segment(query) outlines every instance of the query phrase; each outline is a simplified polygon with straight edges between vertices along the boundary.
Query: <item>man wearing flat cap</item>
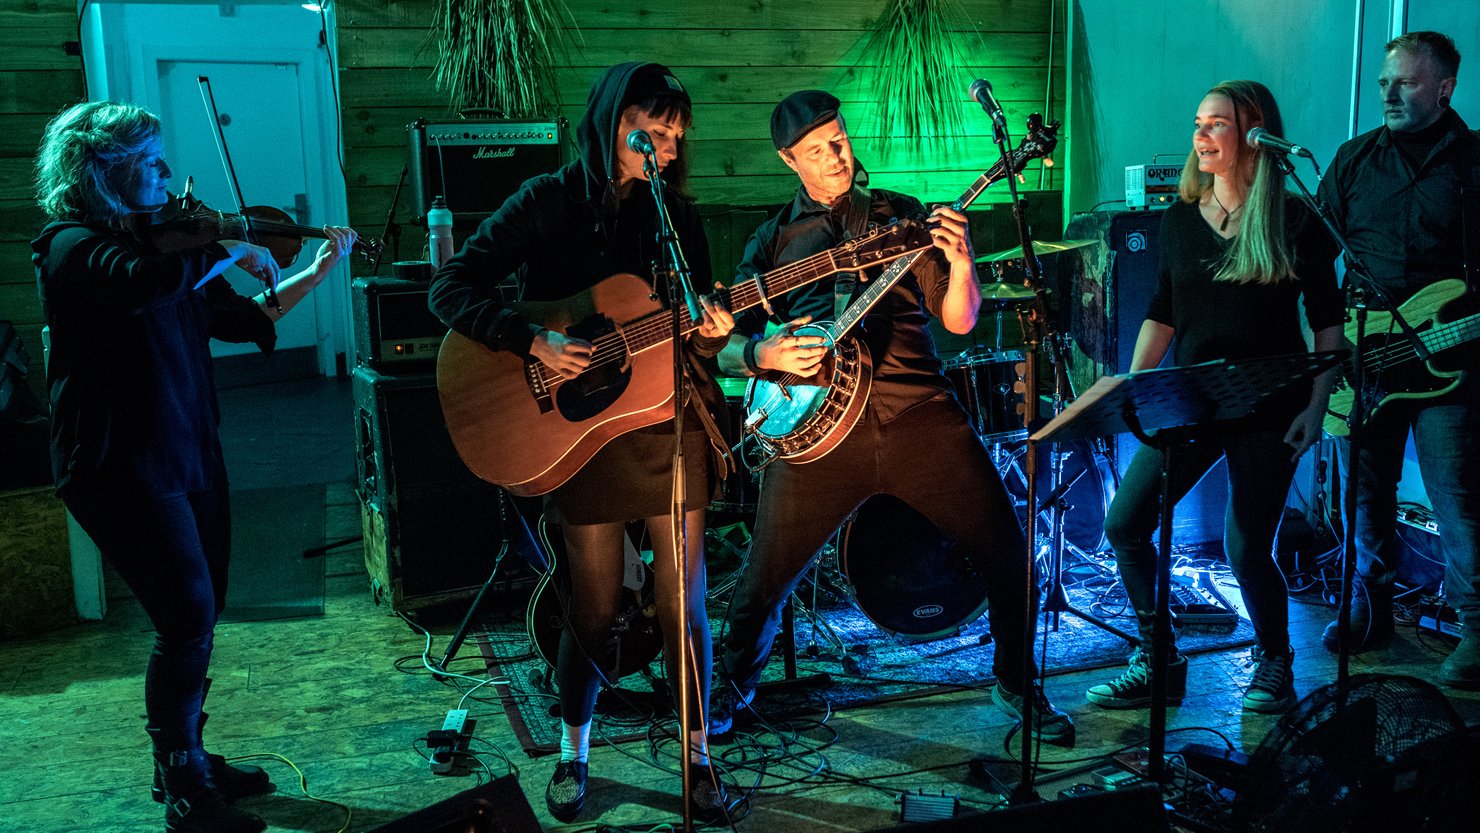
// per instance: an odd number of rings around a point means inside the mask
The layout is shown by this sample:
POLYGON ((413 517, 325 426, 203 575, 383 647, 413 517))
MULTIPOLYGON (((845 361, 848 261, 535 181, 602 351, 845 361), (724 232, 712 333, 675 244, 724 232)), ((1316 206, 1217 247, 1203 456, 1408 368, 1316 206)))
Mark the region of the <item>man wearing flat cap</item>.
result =
MULTIPOLYGON (((765 470, 749 564, 734 592, 720 665, 722 684, 711 705, 710 734, 729 731, 736 711, 750 703, 779 626, 782 608, 814 556, 850 514, 873 495, 887 493, 904 501, 971 554, 972 566, 986 581, 991 626, 995 639, 993 702, 1020 719, 1026 702, 1033 706, 1037 734, 1047 743, 1073 745, 1074 724, 1038 691, 1021 693, 1024 666, 1034 661, 1024 650, 1027 605, 1036 609, 1037 599, 1024 599, 1028 565, 1025 540, 1001 478, 953 394, 927 328, 927 315, 934 315, 953 333, 968 333, 974 327, 981 299, 965 216, 941 206, 929 218, 934 245, 871 310, 856 333, 872 357, 872 385, 862 417, 832 451, 806 464, 777 460, 765 470)), ((896 218, 924 218, 921 202, 900 193, 855 185, 856 163, 838 99, 824 91, 808 90, 789 95, 773 111, 770 135, 783 162, 798 175, 801 184, 793 201, 755 230, 738 270, 740 282, 815 254, 896 218)), ((787 325, 765 338, 766 313, 756 310, 740 315, 720 358, 721 370, 740 377, 775 371, 810 377, 817 375, 828 350, 818 338, 793 331, 810 320, 833 320, 851 298, 853 280, 837 275, 768 299, 773 322, 787 325)))

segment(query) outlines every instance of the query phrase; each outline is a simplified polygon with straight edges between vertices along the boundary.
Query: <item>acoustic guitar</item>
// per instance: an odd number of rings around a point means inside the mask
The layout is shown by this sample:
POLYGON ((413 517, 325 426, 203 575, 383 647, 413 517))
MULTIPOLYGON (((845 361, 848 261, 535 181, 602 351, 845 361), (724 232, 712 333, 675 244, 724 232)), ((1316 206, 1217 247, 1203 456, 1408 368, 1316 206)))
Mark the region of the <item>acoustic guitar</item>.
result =
MULTIPOLYGON (((554 302, 525 302, 514 305, 528 320, 594 344, 591 366, 569 381, 540 361, 489 348, 458 333, 448 333, 439 351, 436 384, 447 428, 459 456, 474 474, 519 496, 543 494, 567 481, 603 446, 621 434, 673 418, 672 331, 670 314, 651 298, 649 283, 632 274, 617 274, 576 295, 554 302)), ((841 271, 856 271, 931 247, 922 224, 901 220, 830 249, 718 291, 722 303, 736 313, 768 303, 769 298, 841 271)), ((681 330, 684 336, 698 328, 686 310, 681 310, 681 330)))

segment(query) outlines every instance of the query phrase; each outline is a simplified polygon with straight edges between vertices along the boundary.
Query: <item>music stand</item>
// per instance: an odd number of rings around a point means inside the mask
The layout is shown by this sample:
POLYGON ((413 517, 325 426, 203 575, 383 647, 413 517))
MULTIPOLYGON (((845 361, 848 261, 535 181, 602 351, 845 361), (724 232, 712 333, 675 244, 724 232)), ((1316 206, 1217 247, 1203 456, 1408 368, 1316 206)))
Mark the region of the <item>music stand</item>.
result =
POLYGON ((1173 505, 1169 499, 1170 471, 1174 450, 1205 434, 1240 430, 1231 422, 1261 413, 1274 396, 1295 384, 1312 379, 1346 359, 1346 350, 1290 354, 1240 360, 1219 360, 1191 366, 1162 368, 1102 378, 1056 417, 1030 436, 1030 440, 1059 443, 1128 432, 1161 452, 1162 509, 1158 553, 1155 620, 1153 633, 1152 680, 1148 778, 1159 783, 1163 780, 1167 698, 1167 678, 1171 635, 1169 603, 1173 505))

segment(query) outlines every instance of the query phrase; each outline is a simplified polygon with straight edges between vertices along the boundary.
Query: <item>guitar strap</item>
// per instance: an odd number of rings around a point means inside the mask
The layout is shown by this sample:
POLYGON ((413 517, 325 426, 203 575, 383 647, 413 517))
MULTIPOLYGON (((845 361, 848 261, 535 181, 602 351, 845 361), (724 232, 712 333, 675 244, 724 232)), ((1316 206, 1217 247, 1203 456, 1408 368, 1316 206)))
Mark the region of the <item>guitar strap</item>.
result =
POLYGON ((708 438, 719 468, 718 479, 723 480, 739 470, 727 438, 709 410, 703 396, 698 394, 701 389, 694 370, 690 363, 695 361, 694 355, 686 353, 686 361, 683 367, 687 388, 691 392, 690 399, 698 406, 691 410, 696 412, 708 438))
MULTIPOLYGON (((855 184, 850 194, 843 239, 845 241, 858 237, 866 232, 872 197, 870 190, 855 184)), ((851 302, 857 288, 858 281, 857 274, 852 272, 842 272, 837 275, 834 286, 834 300, 833 321, 839 320, 851 302)))

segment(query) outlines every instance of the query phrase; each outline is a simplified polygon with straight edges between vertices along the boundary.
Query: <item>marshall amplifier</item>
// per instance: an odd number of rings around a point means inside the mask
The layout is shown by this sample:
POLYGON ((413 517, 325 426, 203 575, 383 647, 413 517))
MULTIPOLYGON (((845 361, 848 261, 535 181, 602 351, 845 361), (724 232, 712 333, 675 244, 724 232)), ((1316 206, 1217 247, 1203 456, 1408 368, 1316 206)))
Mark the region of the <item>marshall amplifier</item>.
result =
POLYGON ((410 176, 416 218, 424 218, 436 196, 443 196, 452 213, 481 218, 495 211, 526 180, 538 174, 553 172, 560 167, 563 121, 465 121, 432 124, 419 119, 408 126, 410 176))
POLYGON ((385 372, 406 372, 410 369, 429 366, 434 363, 441 343, 448 329, 428 308, 428 284, 387 277, 361 277, 352 281, 352 305, 356 352, 356 364, 385 372))

